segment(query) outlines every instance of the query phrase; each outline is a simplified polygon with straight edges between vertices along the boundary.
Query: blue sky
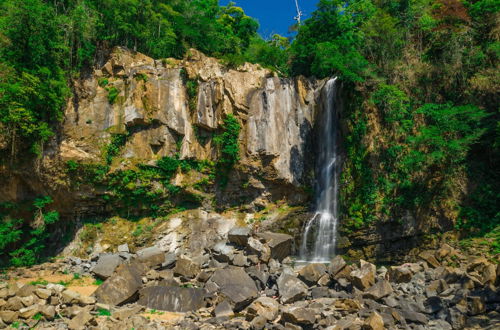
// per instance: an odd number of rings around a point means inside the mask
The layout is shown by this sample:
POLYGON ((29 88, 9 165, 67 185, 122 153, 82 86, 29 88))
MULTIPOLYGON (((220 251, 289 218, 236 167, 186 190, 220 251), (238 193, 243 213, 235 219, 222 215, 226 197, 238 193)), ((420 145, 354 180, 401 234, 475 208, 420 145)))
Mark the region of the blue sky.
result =
MULTIPOLYGON (((237 6, 242 7, 247 15, 255 18, 259 21, 260 25, 259 33, 265 38, 267 38, 273 34, 278 33, 284 36, 291 36, 288 32, 288 28, 295 23, 294 18, 296 15, 295 0, 233 0, 237 6)), ((303 19, 309 17, 316 7, 316 5, 319 0, 298 0, 301 10, 305 14, 303 19)), ((220 0, 221 5, 225 5, 231 1, 227 0, 220 0)))

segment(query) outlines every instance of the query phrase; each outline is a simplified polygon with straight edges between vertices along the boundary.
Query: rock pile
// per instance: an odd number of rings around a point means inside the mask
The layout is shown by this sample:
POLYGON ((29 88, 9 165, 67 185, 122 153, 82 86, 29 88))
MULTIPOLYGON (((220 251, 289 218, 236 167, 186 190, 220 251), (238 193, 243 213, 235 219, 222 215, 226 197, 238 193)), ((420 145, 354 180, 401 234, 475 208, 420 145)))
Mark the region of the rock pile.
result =
MULTIPOLYGON (((120 253, 102 255, 94 261, 81 261, 85 264, 94 262, 92 272, 98 277, 106 279, 90 298, 56 284, 2 285, 0 291, 0 327, 19 322, 28 326, 58 329, 118 329, 165 328, 165 322, 148 319, 148 312, 155 311, 183 313, 168 324, 168 328, 185 329, 323 329, 460 329, 467 328, 498 329, 500 325, 500 295, 498 291, 500 267, 483 257, 467 257, 445 244, 438 251, 422 251, 419 261, 391 267, 378 267, 361 259, 358 263, 348 264, 338 255, 329 265, 317 264, 295 265, 290 257, 293 244, 292 237, 274 233, 253 234, 248 230, 238 228, 230 231, 227 241, 220 242, 200 255, 172 255, 153 246, 124 257, 120 253)), ((75 266, 74 260, 68 260, 71 266, 75 266)))

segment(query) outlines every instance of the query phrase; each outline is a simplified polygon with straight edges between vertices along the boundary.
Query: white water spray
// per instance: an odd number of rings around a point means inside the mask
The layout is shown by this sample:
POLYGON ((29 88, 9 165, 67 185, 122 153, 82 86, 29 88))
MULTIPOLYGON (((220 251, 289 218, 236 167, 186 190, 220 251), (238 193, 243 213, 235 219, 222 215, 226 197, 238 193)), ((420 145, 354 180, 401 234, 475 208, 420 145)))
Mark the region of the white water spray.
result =
POLYGON ((316 210, 315 214, 307 223, 303 234, 300 252, 300 260, 310 262, 329 262, 333 256, 335 251, 337 225, 338 221, 338 186, 341 164, 338 145, 338 130, 336 102, 336 77, 327 81, 322 92, 322 111, 319 123, 320 128, 319 141, 319 147, 317 171, 317 183, 316 210))

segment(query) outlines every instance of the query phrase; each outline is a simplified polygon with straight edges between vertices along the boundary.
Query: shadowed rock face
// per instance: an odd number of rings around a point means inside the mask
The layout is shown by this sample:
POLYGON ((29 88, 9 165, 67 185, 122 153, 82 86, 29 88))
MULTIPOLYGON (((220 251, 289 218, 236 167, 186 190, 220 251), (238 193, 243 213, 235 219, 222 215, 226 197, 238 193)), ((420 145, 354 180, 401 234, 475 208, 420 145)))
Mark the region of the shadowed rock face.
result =
POLYGON ((197 310, 204 306, 205 289, 157 286, 152 286, 140 290, 139 295, 140 296, 138 304, 154 309, 173 312, 185 312, 197 310))

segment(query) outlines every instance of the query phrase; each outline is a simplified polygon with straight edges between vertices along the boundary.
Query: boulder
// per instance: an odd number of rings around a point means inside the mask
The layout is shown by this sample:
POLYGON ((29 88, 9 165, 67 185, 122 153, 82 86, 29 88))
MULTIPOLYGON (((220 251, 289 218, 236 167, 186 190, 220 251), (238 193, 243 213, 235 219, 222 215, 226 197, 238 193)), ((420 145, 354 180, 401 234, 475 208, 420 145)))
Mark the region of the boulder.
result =
POLYGON ((37 296, 41 299, 47 299, 52 295, 52 291, 47 289, 41 288, 39 288, 35 290, 36 297, 37 296))
POLYGON ((450 256, 453 254, 454 250, 451 246, 445 243, 443 244, 442 244, 440 248, 436 251, 435 255, 439 260, 443 260, 445 257, 450 256))
POLYGON ((68 289, 61 293, 61 298, 63 303, 66 304, 74 304, 78 303, 80 299, 80 295, 78 292, 68 289))
POLYGON ((205 289, 193 288, 170 287, 162 286, 151 286, 141 289, 139 292, 139 297, 138 304, 149 308, 154 309, 172 312, 184 312, 195 311, 205 306, 204 300, 206 293, 205 289))
POLYGON ((419 255, 420 258, 425 261, 431 266, 435 268, 441 266, 437 259, 436 260, 434 251, 428 250, 421 252, 419 255))
POLYGON ((240 253, 236 254, 235 255, 233 261, 233 265, 241 267, 244 267, 248 265, 248 260, 246 256, 240 253))
POLYGON ((365 290, 374 284, 375 280, 376 269, 375 265, 374 265, 363 260, 360 260, 360 268, 353 271, 350 274, 353 285, 359 289, 364 291, 365 290))
POLYGON ((116 254, 103 254, 99 256, 98 261, 96 265, 91 271, 98 277, 102 279, 106 279, 110 277, 121 262, 121 258, 116 254))
POLYGON ((82 310, 74 317, 68 323, 68 328, 72 330, 83 329, 87 329, 86 324, 93 318, 91 314, 86 310, 82 310))
POLYGON ((218 287, 221 293, 235 304, 235 310, 238 311, 242 309, 252 302, 258 295, 258 291, 254 282, 244 270, 243 268, 237 267, 231 267, 229 268, 216 270, 209 281, 215 283, 218 287))
POLYGON ((381 315, 374 311, 370 315, 365 321, 363 325, 363 329, 366 330, 384 330, 384 323, 383 319, 381 315))
POLYGON ((228 241, 232 243, 241 246, 246 246, 249 236, 250 238, 251 233, 251 229, 247 227, 236 227, 232 229, 231 229, 228 234, 228 241))
POLYGON ((136 252, 138 260, 149 267, 154 267, 162 265, 165 261, 165 254, 160 248, 156 246, 152 246, 152 247, 145 248, 140 250, 136 252))
POLYGON ((234 258, 234 247, 228 245, 223 242, 218 242, 220 243, 215 244, 213 248, 212 247, 213 254, 213 258, 219 262, 226 263, 227 263, 231 262, 234 258))
POLYGON ((4 321, 6 323, 11 323, 17 320, 19 316, 19 313, 14 311, 6 310, 2 311, 0 311, 0 319, 4 321))
POLYGON ((379 300, 389 295, 394 292, 392 287, 389 281, 388 281, 384 279, 382 280, 378 280, 376 284, 371 287, 365 292, 363 296, 374 300, 379 300))
POLYGON ((307 295, 308 291, 307 285, 297 278, 291 275, 284 273, 278 278, 277 283, 278 288, 281 302, 286 304, 287 303, 291 303, 299 300, 303 298, 307 295))
POLYGON ((142 279, 141 277, 146 270, 145 266, 138 262, 133 262, 128 264, 123 264, 118 267, 113 275, 109 278, 95 291, 94 295, 99 303, 103 303, 111 305, 118 305, 129 301, 138 291, 142 284, 142 279))
POLYGON ((315 317, 315 313, 313 309, 298 307, 290 307, 284 309, 281 316, 284 321, 294 324, 303 325, 310 325, 314 324, 316 319, 315 317))
POLYGON ((328 270, 331 276, 333 277, 338 273, 346 266, 346 262, 345 261, 341 256, 337 255, 336 257, 332 259, 330 264, 328 268, 328 270))
POLYGON ((130 252, 129 247, 127 243, 120 245, 117 247, 117 252, 121 252, 128 253, 130 252))
POLYGON ((483 297, 477 296, 470 296, 467 298, 468 306, 468 314, 473 316, 476 315, 484 313, 486 311, 486 307, 485 302, 483 297))
POLYGON ((320 278, 326 274, 327 270, 326 266, 324 264, 318 263, 310 263, 302 268, 299 272, 299 278, 309 285, 314 285, 318 282, 320 278))
POLYGON ((231 304, 228 300, 224 300, 218 304, 214 310, 214 313, 216 317, 232 317, 234 316, 234 312, 231 304))
POLYGON ((428 323, 428 319, 424 314, 417 312, 412 311, 407 309, 405 309, 401 311, 402 316, 408 321, 416 323, 419 323, 424 325, 428 323))
POLYGON ((271 251, 269 247, 261 242, 257 239, 250 237, 247 242, 247 243, 246 247, 248 254, 253 254, 258 256, 260 260, 261 260, 266 263, 268 262, 271 257, 271 251))
POLYGON ((40 312, 40 308, 41 306, 37 304, 35 304, 28 307, 23 308, 19 310, 19 316, 24 319, 30 319, 40 312))
POLYGON ((194 278, 200 273, 201 269, 200 265, 196 263, 190 259, 186 257, 182 256, 177 259, 176 264, 173 270, 175 276, 181 276, 187 279, 192 279, 194 278))
POLYGON ((406 283, 410 282, 413 276, 413 274, 409 268, 408 267, 400 266, 391 266, 389 270, 389 277, 392 282, 399 283, 406 283))
POLYGON ((281 261, 285 258, 291 255, 292 251, 293 241, 293 237, 289 235, 285 234, 278 233, 264 232, 266 233, 261 233, 257 235, 259 238, 264 240, 269 247, 271 251, 271 258, 281 261))
POLYGON ((268 321, 273 321, 278 316, 279 308, 279 303, 275 299, 268 297, 260 297, 254 301, 247 309, 247 314, 251 316, 251 317, 255 317, 259 316, 263 317, 268 321))
POLYGON ((449 285, 442 278, 441 279, 432 281, 426 286, 425 291, 426 294, 428 298, 429 297, 435 296, 448 289, 449 285))

